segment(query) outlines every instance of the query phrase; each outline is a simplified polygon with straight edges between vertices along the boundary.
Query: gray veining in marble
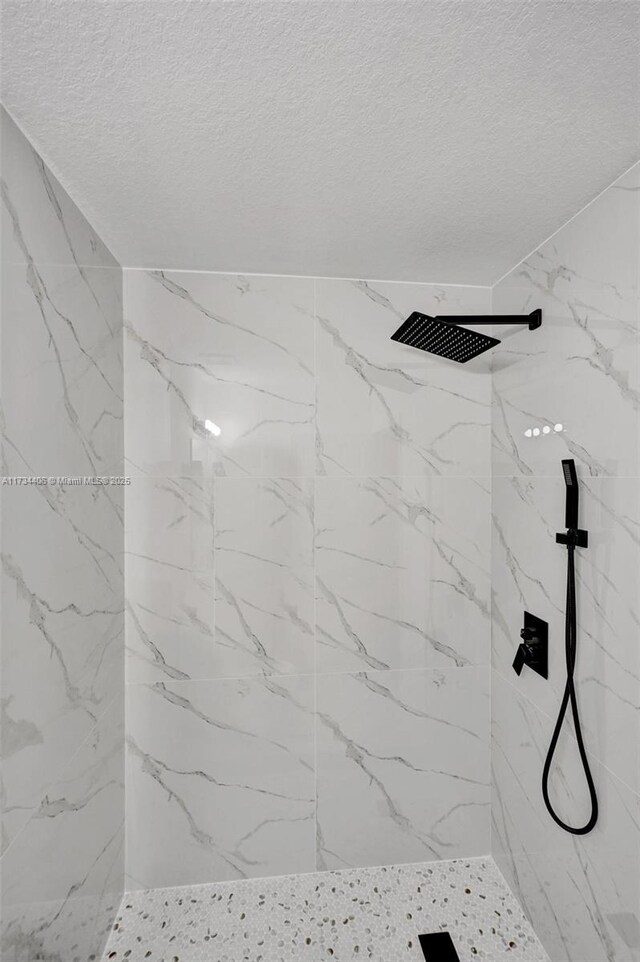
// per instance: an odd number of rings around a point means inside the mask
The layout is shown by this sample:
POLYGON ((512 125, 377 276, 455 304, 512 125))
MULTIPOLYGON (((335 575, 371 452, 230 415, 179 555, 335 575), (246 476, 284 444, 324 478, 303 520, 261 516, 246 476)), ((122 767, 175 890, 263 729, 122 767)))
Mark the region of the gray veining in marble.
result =
POLYGON ((640 329, 638 323, 638 253, 640 249, 639 168, 635 167, 493 289, 492 310, 498 313, 519 312, 542 307, 543 326, 533 333, 526 330, 515 333, 493 353, 493 475, 555 475, 561 457, 574 457, 589 475, 638 476, 640 451, 640 329), (559 422, 564 431, 536 437, 524 436, 528 428, 554 427, 559 422))
POLYGON ((123 387, 121 338, 122 322, 122 274, 117 264, 7 115, 3 113, 2 193, 3 283, 2 305, 4 317, 12 321, 3 325, 2 406, 2 473, 22 475, 109 474, 121 464, 123 387))
POLYGON ((127 411, 125 452, 132 482, 126 492, 129 808, 129 885, 137 887, 237 878, 342 865, 443 857, 486 850, 489 826, 487 670, 489 659, 489 379, 486 361, 464 372, 452 364, 439 364, 388 339, 402 318, 414 308, 486 311, 487 289, 128 270, 125 281, 127 411), (416 770, 390 762, 373 783, 347 766, 345 778, 332 776, 331 730, 351 738, 348 722, 328 699, 332 689, 363 699, 369 726, 357 750, 376 752, 380 717, 396 716, 407 729, 416 770), (361 850, 336 822, 338 812, 375 809, 387 804, 392 831, 372 832, 361 850), (289 717, 295 753, 309 768, 285 767, 276 797, 265 767, 274 750, 267 739, 289 717), (243 719, 257 738, 240 742, 217 722, 229 712, 243 719), (428 781, 434 798, 423 815, 413 810, 428 781), (429 725, 446 737, 449 771, 441 742, 422 741, 429 725), (218 437, 206 432, 205 419, 221 427, 218 437), (464 786, 464 801, 456 808, 457 783, 464 786), (233 752, 240 752, 232 776, 227 772, 233 752), (455 723, 459 710, 467 720, 464 732, 455 723), (465 738, 477 749, 468 756, 465 738))
POLYGON ((2 859, 3 903, 3 959, 19 962, 40 958, 55 960, 85 959, 100 953, 121 896, 124 865, 124 719, 122 697, 118 696, 56 781, 50 786, 28 822, 2 859))
POLYGON ((319 671, 349 671, 365 669, 446 667, 488 663, 490 639, 488 555, 490 533, 486 518, 490 501, 489 483, 463 478, 359 479, 320 478, 316 481, 318 666, 319 671))
POLYGON ((234 680, 173 682, 129 686, 128 723, 127 868, 130 888, 161 886, 177 880, 182 884, 315 869, 314 838, 313 678, 275 676, 234 680))
POLYGON ((453 858, 463 852, 483 851, 489 843, 486 815, 489 807, 488 761, 489 669, 468 667, 437 671, 392 671, 317 676, 317 790, 318 794, 317 835, 318 868, 336 868, 410 860, 417 852, 425 859, 453 858))
MULTIPOLYGON (((493 289, 493 310, 508 311, 543 307, 543 324, 539 331, 517 333, 493 353, 493 587, 492 783, 493 853, 555 962, 637 962, 640 957, 640 493, 640 299, 640 167, 634 167, 493 289), (569 456, 575 460, 581 487, 581 526, 589 530, 589 547, 576 550, 578 647, 576 681, 582 725, 601 807, 597 827, 584 838, 563 834, 546 812, 539 784, 565 681, 564 622, 566 587, 566 550, 555 543, 555 533, 563 529, 565 493, 560 461, 569 456), (550 622, 549 682, 526 670, 518 677, 510 671, 524 608, 550 622)), ((552 797, 566 821, 577 825, 588 817, 588 795, 571 721, 566 721, 552 774, 552 797)))
POLYGON ((127 676, 129 681, 183 680, 192 677, 213 677, 215 673, 214 630, 214 489, 212 480, 187 477, 179 478, 156 478, 134 477, 126 492, 127 650, 127 676))
POLYGON ((486 436, 490 421, 490 382, 487 359, 479 359, 464 367, 389 340, 396 329, 415 309, 430 313, 486 313, 489 308, 489 289, 321 280, 316 285, 317 337, 317 474, 332 476, 490 475, 490 467, 486 436))
MULTIPOLYGON (((616 923, 624 917, 637 922, 640 903, 640 798, 594 759, 591 763, 600 802, 600 820, 591 834, 583 837, 570 836, 554 824, 544 809, 540 784, 542 766, 554 723, 494 670, 492 690, 493 855, 531 919, 535 929, 553 959, 564 962, 637 962, 640 945, 626 945, 616 923)), ((551 796, 562 818, 576 824, 588 818, 588 797, 574 739, 567 735, 562 738, 550 785, 551 796)))
POLYGON ((2 476, 43 477, 43 483, 0 487, 1 553, 0 591, 2 750, 2 949, 7 962, 84 959, 100 954, 122 891, 124 874, 123 671, 124 640, 123 487, 58 483, 57 478, 122 475, 123 458, 122 274, 120 267, 12 121, 2 113, 2 313, 1 408, 2 476))
POLYGON ((137 387, 127 406, 125 431, 128 472, 161 476, 222 476, 293 477, 313 474, 314 416, 314 352, 313 281, 302 279, 133 271, 125 275, 126 313, 125 368, 127 381, 137 387), (223 428, 219 438, 212 437, 204 426, 207 419, 223 428))
POLYGON ((216 659, 219 673, 241 675, 258 673, 306 673, 314 670, 314 510, 312 481, 291 479, 255 481, 251 479, 216 479, 216 659))

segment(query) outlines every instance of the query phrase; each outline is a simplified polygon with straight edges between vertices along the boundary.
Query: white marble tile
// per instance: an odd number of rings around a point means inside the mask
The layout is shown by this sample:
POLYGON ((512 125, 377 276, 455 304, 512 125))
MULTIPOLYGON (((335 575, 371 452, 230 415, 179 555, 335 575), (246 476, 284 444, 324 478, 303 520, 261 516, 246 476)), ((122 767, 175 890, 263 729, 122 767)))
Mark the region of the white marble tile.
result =
MULTIPOLYGON (((535 252, 538 269, 531 277, 541 293, 552 292, 579 297, 581 291, 589 291, 597 300, 598 305, 623 303, 628 296, 639 296, 640 264, 637 257, 640 244, 640 163, 638 163, 567 223, 535 252)), ((520 286, 522 264, 518 266, 500 283, 499 287, 520 286)))
POLYGON ((113 269, 85 268, 82 275, 76 267, 40 266, 32 262, 25 268, 3 262, 2 301, 2 443, 3 475, 122 475, 123 393, 121 329, 121 271, 113 269))
POLYGON ((312 476, 314 457, 314 363, 313 280, 190 273, 125 271, 126 326, 125 363, 127 382, 136 386, 127 397, 125 452, 128 472, 168 476, 199 475, 277 477, 312 476), (222 429, 219 438, 209 434, 203 424, 209 419, 222 429))
POLYGON ((349 671, 392 668, 419 668, 488 663, 490 650, 489 525, 490 496, 489 481, 460 478, 348 479, 320 478, 316 481, 317 667, 319 671, 349 671))
POLYGON ((482 853, 489 847, 489 668, 455 668, 442 671, 395 671, 317 676, 317 855, 319 868, 337 868, 445 858, 482 853))
POLYGON ((122 270, 4 111, 2 115, 2 362, 2 470, 4 475, 105 475, 122 473, 123 398, 122 336, 122 270))
POLYGON ((331 280, 316 281, 317 343, 317 474, 335 476, 466 475, 490 473, 487 439, 490 419, 490 382, 486 357, 463 365, 437 357, 390 340, 391 335, 415 309, 429 313, 489 313, 489 289, 331 280))
POLYGON ((215 545, 216 611, 216 672, 220 675, 243 675, 261 673, 301 673, 314 671, 314 527, 313 482, 304 480, 217 479, 215 483, 216 521, 215 545))
POLYGON ((2 128, 3 249, 2 260, 14 264, 25 265, 28 260, 14 233, 14 223, 9 212, 17 212, 21 231, 32 258, 39 264, 84 267, 120 267, 114 257, 4 109, 0 107, 2 128))
POLYGON ((258 876, 314 869, 313 678, 274 676, 262 679, 176 682, 129 686, 128 703, 127 835, 127 868, 130 889, 258 876))
POLYGON ((3 845, 10 843, 48 786, 55 779, 123 684, 123 580, 121 547, 122 529, 120 492, 100 487, 19 486, 2 488, 2 707, 3 845))
MULTIPOLYGON (((40 959, 84 962, 100 954, 122 890, 124 845, 123 722, 124 648, 123 487, 46 484, 0 487, 2 578, 0 583, 2 812, 2 958, 10 962, 40 959)), ((0 419, 3 477, 63 477, 123 475, 122 271, 116 261, 7 115, 2 111, 2 300, 0 311, 2 408, 0 419)))
MULTIPOLYGON (((563 832, 546 813, 540 787, 542 768, 554 723, 494 671, 492 694, 493 793, 492 832, 494 857, 505 874, 554 962, 637 962, 639 957, 640 863, 640 797, 629 791, 621 782, 594 761, 593 773, 600 800, 600 815, 596 827, 589 835, 577 837, 563 832)), ((557 766, 553 769, 550 792, 562 818, 577 824, 588 818, 588 799, 575 747, 568 738, 560 743, 557 766)))
POLYGON ((135 558, 128 558, 126 566, 127 575, 126 630, 126 676, 129 683, 215 677, 216 671, 214 615, 215 607, 215 590, 213 572, 170 569, 163 565, 135 558))
POLYGON ((0 862, 3 894, 2 957, 6 962, 24 962, 28 959, 86 960, 100 955, 121 896, 124 861, 124 705, 121 695, 112 703, 78 751, 47 791, 30 819, 0 862))
MULTIPOLYGON (((496 353, 495 364, 506 366, 494 370, 494 412, 493 440, 495 475, 553 475, 562 458, 573 458, 585 464, 591 475, 637 475, 639 447, 637 425, 639 415, 638 336, 632 317, 638 309, 634 303, 627 321, 600 319, 596 312, 576 308, 568 318, 562 308, 545 310, 543 328, 533 332, 518 332, 500 354, 496 353), (542 433, 537 437, 527 437, 525 431, 537 429, 542 433), (562 425, 558 433, 554 425, 562 425)), ((510 296, 497 302, 496 310, 519 309, 510 296)))
POLYGON ((211 571, 213 567, 214 517, 214 486, 212 481, 194 478, 156 478, 134 477, 126 489, 126 547, 127 557, 149 560, 168 567, 196 571, 211 571))
MULTIPOLYGON (((635 479, 581 478, 580 525, 589 532, 589 548, 576 550, 578 625, 578 648, 576 676, 581 718, 589 750, 635 791, 640 791, 640 730, 640 649, 638 642, 640 619, 640 483, 635 479)), ((520 691, 550 715, 556 718, 566 677, 564 646, 567 550, 555 542, 555 532, 564 530, 565 486, 560 471, 556 478, 496 478, 493 483, 493 663, 520 691), (549 681, 525 668, 519 678, 511 671, 525 609, 549 622, 549 681)))
POLYGON ((127 650, 127 679, 132 682, 215 676, 214 627, 214 500, 213 481, 195 478, 148 478, 135 476, 126 491, 127 650))
MULTIPOLYGON (((495 668, 493 689, 493 850, 555 962, 636 962, 640 957, 640 810, 640 656, 637 643, 640 620, 640 321, 638 287, 640 236, 640 166, 610 188, 493 289, 493 310, 503 312, 543 309, 542 328, 513 334, 493 354, 493 661, 495 668), (555 542, 555 533, 564 529, 565 490, 559 461, 574 457, 581 483, 581 526, 589 531, 589 548, 576 550, 578 621, 577 689, 583 729, 602 810, 595 830, 584 838, 564 834, 546 812, 540 787, 543 765, 565 683, 564 629, 567 551, 555 542), (519 639, 523 608, 549 621, 549 682, 526 669, 519 678, 510 669, 519 639), (527 429, 538 429, 538 436, 526 436, 527 429)), ((551 791, 563 817, 572 825, 587 821, 589 798, 570 721, 565 722, 551 791)))
POLYGON ((561 457, 573 457, 585 464, 592 475, 638 475, 640 471, 640 318, 638 292, 640 233, 640 167, 605 193, 493 289, 493 309, 497 314, 543 308, 543 324, 537 331, 517 331, 492 353, 494 400, 493 435, 493 469, 495 475, 554 475, 561 457), (526 438, 526 429, 552 427, 561 423, 564 431, 526 438))

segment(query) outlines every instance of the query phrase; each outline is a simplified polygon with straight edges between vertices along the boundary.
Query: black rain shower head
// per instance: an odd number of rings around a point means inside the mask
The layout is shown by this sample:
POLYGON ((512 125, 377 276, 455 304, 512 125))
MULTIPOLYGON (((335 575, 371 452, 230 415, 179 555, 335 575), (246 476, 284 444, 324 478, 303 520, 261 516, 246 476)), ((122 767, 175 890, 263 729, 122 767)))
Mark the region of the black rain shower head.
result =
POLYGON ((501 343, 498 339, 464 328, 415 311, 392 336, 392 339, 416 348, 463 363, 501 343))
POLYGON ((466 316, 440 316, 434 317, 414 311, 390 338, 399 342, 461 363, 465 363, 500 343, 500 340, 459 325, 468 324, 493 325, 520 324, 527 323, 531 331, 541 326, 541 309, 536 309, 528 315, 466 316))

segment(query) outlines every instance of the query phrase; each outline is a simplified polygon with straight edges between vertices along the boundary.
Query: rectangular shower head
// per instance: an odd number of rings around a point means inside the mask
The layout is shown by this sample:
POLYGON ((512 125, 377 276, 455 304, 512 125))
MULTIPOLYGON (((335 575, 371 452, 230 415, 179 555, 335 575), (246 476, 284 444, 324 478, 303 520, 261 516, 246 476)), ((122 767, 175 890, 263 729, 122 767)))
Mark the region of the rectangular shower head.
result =
POLYGON ((565 524, 568 529, 578 529, 579 494, 578 480, 575 463, 574 459, 566 459, 561 461, 566 488, 566 497, 565 524))
POLYGON ((499 339, 415 311, 390 338, 401 343, 462 363, 466 362, 500 343, 499 339))

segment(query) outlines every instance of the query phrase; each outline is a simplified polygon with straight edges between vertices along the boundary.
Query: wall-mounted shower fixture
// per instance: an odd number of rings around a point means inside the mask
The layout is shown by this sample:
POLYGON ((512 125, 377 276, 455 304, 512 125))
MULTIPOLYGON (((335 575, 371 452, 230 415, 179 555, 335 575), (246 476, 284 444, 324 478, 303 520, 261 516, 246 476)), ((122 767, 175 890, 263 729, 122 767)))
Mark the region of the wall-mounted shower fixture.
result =
POLYGON ((518 647, 513 664, 513 668, 519 676, 523 667, 527 666, 544 678, 548 679, 548 623, 525 611, 524 616, 524 626, 519 634, 523 640, 518 647))
POLYGON ((415 311, 390 338, 413 347, 450 359, 460 363, 465 363, 500 343, 500 340, 459 325, 471 324, 476 325, 502 325, 527 324, 530 330, 534 330, 542 325, 542 309, 537 309, 526 315, 463 315, 431 316, 415 311))
POLYGON ((542 790, 545 803, 550 815, 559 826, 571 834, 584 835, 592 830, 598 820, 598 800, 583 739, 574 680, 577 644, 577 622, 575 556, 575 547, 588 547, 588 532, 578 528, 579 518, 579 486, 574 459, 562 460, 566 492, 565 523, 568 531, 556 534, 556 542, 566 545, 568 553, 567 582, 567 595, 565 621, 565 653, 567 678, 559 713, 545 761, 542 778, 542 790), (591 815, 583 826, 575 828, 567 824, 556 814, 549 797, 548 784, 551 765, 569 703, 571 708, 574 725, 574 732, 591 800, 591 815))

